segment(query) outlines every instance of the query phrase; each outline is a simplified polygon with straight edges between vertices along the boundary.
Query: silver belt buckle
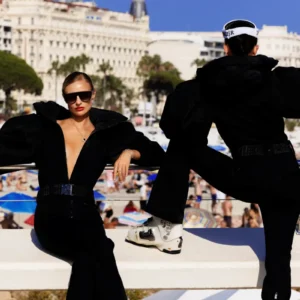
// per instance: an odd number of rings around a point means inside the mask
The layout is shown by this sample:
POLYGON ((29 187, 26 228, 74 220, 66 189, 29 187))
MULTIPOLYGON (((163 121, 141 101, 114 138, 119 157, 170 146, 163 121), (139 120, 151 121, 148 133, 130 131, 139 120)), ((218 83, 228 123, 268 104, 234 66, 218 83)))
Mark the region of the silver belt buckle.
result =
POLYGON ((73 196, 73 185, 71 184, 62 184, 61 187, 61 195, 73 196))

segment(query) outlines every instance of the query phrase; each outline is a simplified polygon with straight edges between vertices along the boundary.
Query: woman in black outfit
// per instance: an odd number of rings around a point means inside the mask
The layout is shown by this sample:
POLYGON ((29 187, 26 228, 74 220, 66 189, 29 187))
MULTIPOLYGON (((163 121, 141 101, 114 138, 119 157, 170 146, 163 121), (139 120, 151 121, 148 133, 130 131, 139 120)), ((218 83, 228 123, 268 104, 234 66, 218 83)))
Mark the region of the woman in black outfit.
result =
POLYGON ((93 196, 93 188, 98 178, 108 163, 114 163, 116 176, 121 180, 125 178, 130 162, 146 166, 159 165, 165 153, 158 144, 149 140, 141 133, 137 132, 124 116, 115 112, 92 108, 95 93, 91 79, 84 73, 76 72, 69 75, 65 80, 63 86, 63 96, 68 105, 68 110, 53 102, 40 102, 34 104, 37 114, 12 118, 5 123, 0 132, 1 149, 0 166, 35 162, 39 170, 39 179, 40 189, 37 199, 37 207, 35 215, 35 229, 39 242, 48 252, 73 262, 71 276, 66 300, 94 300, 105 299, 123 300, 127 299, 121 279, 118 272, 113 252, 114 244, 106 236, 102 220, 97 210, 93 196))
POLYGON ((142 226, 130 229, 126 240, 131 243, 146 246, 154 246, 163 251, 172 254, 180 253, 182 246, 182 223, 188 188, 189 171, 191 168, 213 186, 226 194, 247 202, 259 204, 264 225, 266 251, 265 262, 266 275, 263 282, 262 300, 289 300, 291 295, 291 275, 290 260, 296 224, 300 213, 300 202, 298 198, 298 188, 300 180, 300 172, 293 148, 284 131, 284 118, 300 118, 299 92, 300 68, 277 67, 278 61, 272 58, 257 54, 258 48, 258 29, 252 22, 245 20, 234 20, 226 24, 223 31, 226 56, 213 60, 198 70, 196 79, 181 83, 168 98, 160 124, 165 133, 171 138, 164 161, 159 170, 146 210, 154 217, 142 226), (213 121, 232 154, 232 159, 207 147, 207 136, 213 121))

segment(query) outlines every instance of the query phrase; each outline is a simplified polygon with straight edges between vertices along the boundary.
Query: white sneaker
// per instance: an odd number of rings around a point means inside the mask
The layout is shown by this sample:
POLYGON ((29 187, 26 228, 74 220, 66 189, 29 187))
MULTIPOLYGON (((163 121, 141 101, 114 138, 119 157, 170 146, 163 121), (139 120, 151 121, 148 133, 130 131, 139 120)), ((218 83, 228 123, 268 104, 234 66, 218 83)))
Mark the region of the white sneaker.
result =
POLYGON ((179 254, 181 251, 183 239, 182 238, 183 230, 183 226, 180 224, 175 224, 153 216, 153 217, 143 224, 143 225, 135 227, 131 227, 128 232, 126 239, 126 241, 135 245, 147 247, 155 247, 161 251, 170 254, 179 254))

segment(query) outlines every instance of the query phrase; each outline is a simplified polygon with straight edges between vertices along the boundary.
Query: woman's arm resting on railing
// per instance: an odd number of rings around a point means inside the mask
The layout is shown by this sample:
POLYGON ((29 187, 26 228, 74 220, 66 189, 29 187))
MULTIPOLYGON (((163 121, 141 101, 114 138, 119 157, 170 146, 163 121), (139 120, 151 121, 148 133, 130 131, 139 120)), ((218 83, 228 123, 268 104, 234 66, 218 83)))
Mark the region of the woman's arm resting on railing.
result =
POLYGON ((133 157, 131 163, 146 166, 160 166, 164 157, 165 153, 161 146, 156 142, 154 142, 147 138, 143 133, 136 131, 133 125, 129 122, 125 122, 116 127, 110 134, 115 138, 109 142, 109 144, 107 148, 108 162, 114 164, 122 152, 127 149, 133 150, 137 151, 133 157))

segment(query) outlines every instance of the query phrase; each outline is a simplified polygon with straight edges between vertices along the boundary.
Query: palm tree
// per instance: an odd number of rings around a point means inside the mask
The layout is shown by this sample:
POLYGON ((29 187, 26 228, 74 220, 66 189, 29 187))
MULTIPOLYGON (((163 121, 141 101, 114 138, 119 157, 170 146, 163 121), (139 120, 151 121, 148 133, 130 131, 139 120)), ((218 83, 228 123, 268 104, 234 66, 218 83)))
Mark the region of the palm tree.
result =
POLYGON ((154 114, 156 111, 156 106, 159 102, 162 95, 166 95, 172 91, 178 83, 182 81, 180 77, 180 73, 176 67, 172 63, 167 61, 164 63, 159 55, 150 56, 148 55, 143 56, 138 65, 137 71, 137 75, 141 77, 144 81, 143 88, 143 95, 144 99, 150 101, 155 95, 156 101, 153 101, 153 108, 154 114))
POLYGON ((291 132, 294 131, 295 127, 297 126, 297 122, 294 120, 285 119, 285 126, 287 130, 287 131, 291 132))
POLYGON ((102 83, 101 85, 102 89, 102 95, 103 103, 105 106, 105 97, 107 90, 107 78, 109 74, 113 71, 113 67, 110 65, 109 61, 106 61, 99 65, 98 70, 97 68, 97 73, 103 74, 102 83))
POLYGON ((160 56, 158 55, 156 55, 152 56, 146 55, 142 57, 138 65, 137 71, 137 75, 145 79, 148 78, 151 72, 156 72, 160 70, 162 65, 162 61, 160 56))
POLYGON ((53 71, 54 72, 55 78, 55 100, 57 100, 57 80, 59 75, 60 77, 61 73, 61 66, 59 61, 53 61, 51 65, 51 67, 47 72, 47 74, 52 75, 53 71))
POLYGON ((75 58, 78 60, 79 67, 82 68, 82 69, 84 73, 86 69, 86 65, 90 63, 91 62, 91 58, 85 55, 86 54, 82 54, 78 57, 75 58))
POLYGON ((198 68, 202 67, 208 62, 204 59, 201 59, 197 58, 193 61, 192 61, 191 65, 192 67, 195 66, 198 68))
POLYGON ((108 61, 106 61, 99 65, 97 72, 103 73, 104 75, 105 76, 106 76, 112 72, 113 70, 113 68, 108 61))
POLYGON ((109 95, 108 99, 105 102, 105 106, 110 109, 116 110, 120 112, 123 108, 123 100, 127 88, 123 83, 121 79, 113 75, 108 75, 106 78, 106 85, 107 91, 109 95))
POLYGON ((66 76, 71 73, 82 70, 84 73, 86 69, 86 65, 92 60, 89 57, 84 54, 79 55, 81 56, 71 57, 70 57, 68 61, 60 66, 60 70, 63 75, 66 76))

